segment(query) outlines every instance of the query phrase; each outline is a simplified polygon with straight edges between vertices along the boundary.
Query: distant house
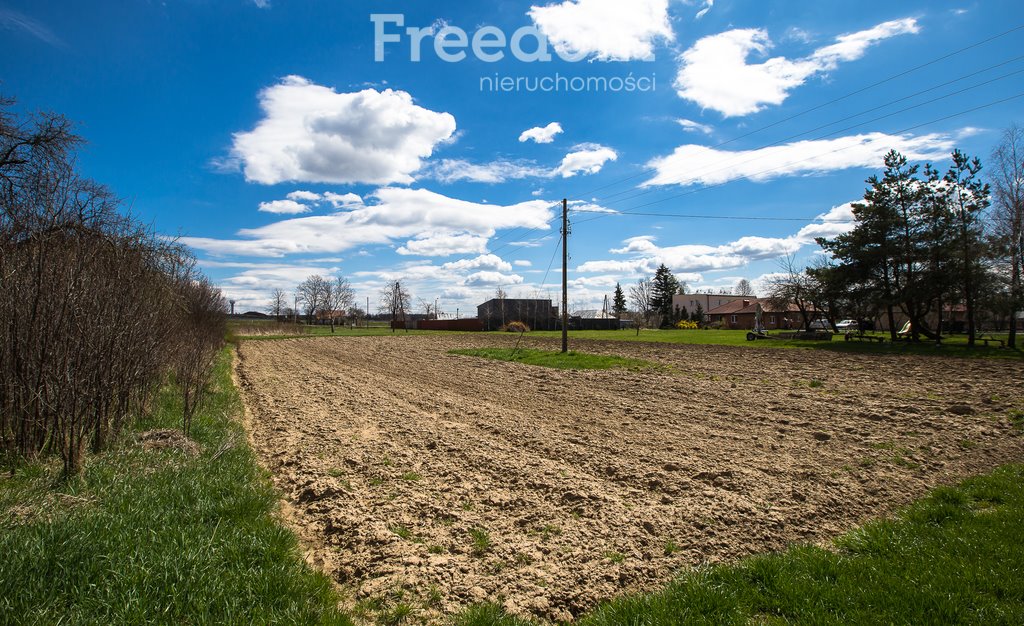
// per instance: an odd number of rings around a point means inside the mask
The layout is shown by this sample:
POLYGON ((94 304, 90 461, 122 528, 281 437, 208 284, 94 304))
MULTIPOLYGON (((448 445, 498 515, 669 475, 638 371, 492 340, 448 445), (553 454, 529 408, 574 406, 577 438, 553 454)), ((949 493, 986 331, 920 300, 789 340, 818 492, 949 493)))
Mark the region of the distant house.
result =
POLYGON ((554 330, 558 328, 558 309, 552 303, 550 299, 521 299, 501 298, 487 301, 477 307, 477 317, 486 331, 498 330, 503 326, 514 321, 520 321, 526 324, 533 330, 554 330))
POLYGON ((691 294, 678 294, 673 297, 673 310, 681 310, 685 308, 688 314, 693 314, 699 307, 705 314, 714 309, 733 302, 756 299, 751 296, 747 296, 724 294, 698 293, 691 294))
POLYGON ((723 328, 749 330, 755 328, 755 321, 758 304, 762 307, 762 323, 765 328, 770 330, 781 329, 800 329, 803 325, 803 319, 798 307, 790 305, 783 310, 774 306, 766 299, 753 298, 748 296, 727 302, 706 312, 705 316, 707 324, 720 324, 723 328))
POLYGON ((608 312, 598 309, 589 309, 573 312, 570 317, 569 326, 570 330, 615 330, 621 327, 620 322, 616 316, 608 312))

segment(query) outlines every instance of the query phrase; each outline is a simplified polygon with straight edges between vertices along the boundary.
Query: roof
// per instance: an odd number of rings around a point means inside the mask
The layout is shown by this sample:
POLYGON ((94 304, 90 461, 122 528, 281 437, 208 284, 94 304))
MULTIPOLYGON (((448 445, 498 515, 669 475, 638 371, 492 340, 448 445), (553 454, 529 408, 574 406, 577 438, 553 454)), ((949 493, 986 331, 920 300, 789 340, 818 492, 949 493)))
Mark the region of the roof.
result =
MULTIPOLYGON (((782 313, 797 313, 801 310, 794 304, 789 304, 783 311, 778 307, 772 305, 768 299, 750 297, 742 300, 737 300, 712 309, 705 314, 710 315, 729 315, 756 314, 757 306, 759 302, 763 313, 773 314, 782 313)), ((808 308, 813 311, 813 306, 808 308)))
POLYGON ((502 302, 507 306, 521 304, 528 304, 532 306, 543 305, 554 307, 551 299, 517 299, 509 298, 499 299, 495 298, 478 305, 478 307, 483 307, 495 303, 499 306, 502 302))
POLYGON ((572 317, 577 317, 585 319, 614 319, 616 316, 598 309, 590 309, 588 310, 581 310, 571 313, 572 317))
MULTIPOLYGON (((738 314, 749 308, 751 313, 756 311, 756 303, 760 301, 755 298, 750 298, 741 300, 735 300, 718 307, 713 308, 706 312, 707 315, 715 315, 738 314)), ((762 303, 762 307, 766 307, 766 303, 762 303)))

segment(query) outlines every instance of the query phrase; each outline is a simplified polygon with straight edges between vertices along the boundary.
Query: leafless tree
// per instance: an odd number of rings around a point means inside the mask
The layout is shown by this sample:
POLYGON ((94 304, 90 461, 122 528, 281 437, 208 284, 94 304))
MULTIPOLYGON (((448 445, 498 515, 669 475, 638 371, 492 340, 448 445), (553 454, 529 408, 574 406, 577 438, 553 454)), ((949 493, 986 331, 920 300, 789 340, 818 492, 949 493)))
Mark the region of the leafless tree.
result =
POLYGON ((330 322, 332 335, 335 331, 337 320, 348 314, 348 310, 354 306, 354 292, 349 282, 344 277, 337 277, 332 281, 324 281, 323 288, 323 308, 321 317, 326 316, 330 322))
POLYGON ((1024 127, 1014 124, 1004 131, 1001 141, 992 154, 991 181, 993 193, 993 215, 998 254, 1006 269, 1009 296, 1010 332, 1007 343, 1011 347, 1016 347, 1017 314, 1024 309, 1024 286, 1021 281, 1024 270, 1024 127))
POLYGON ((735 289, 735 295, 744 296, 753 296, 754 294, 753 288, 751 282, 744 278, 737 282, 735 289))
POLYGON ((272 293, 268 309, 269 313, 275 317, 276 321, 281 322, 286 309, 288 309, 289 297, 281 288, 275 288, 272 293))
POLYGON ((394 332, 400 319, 405 326, 405 316, 410 307, 411 299, 410 293, 402 287, 400 281, 395 280, 389 282, 385 288, 381 291, 380 296, 379 311, 390 316, 392 323, 392 331, 394 332))
POLYGON ((437 317, 434 305, 434 302, 428 301, 420 298, 418 299, 420 307, 423 311, 426 319, 436 319, 437 317))
POLYGON ((654 300, 653 285, 651 281, 646 279, 640 279, 636 284, 630 288, 630 300, 634 309, 632 316, 637 329, 637 335, 639 335, 641 328, 650 326, 655 312, 654 305, 654 300))
POLYGON ((325 308, 327 295, 329 295, 330 287, 329 281, 320 275, 310 275, 297 286, 296 293, 298 301, 307 320, 307 324, 312 324, 314 320, 314 316, 325 308))
POLYGON ((498 300, 498 305, 501 317, 501 324, 503 328, 506 324, 506 307, 507 293, 500 285, 495 292, 495 299, 498 300))
POLYGON ((803 268, 799 266, 793 254, 789 254, 779 260, 780 273, 776 274, 769 279, 767 287, 769 303, 784 316, 791 306, 796 306, 801 315, 803 328, 807 331, 811 330, 810 326, 813 319, 812 311, 813 307, 812 300, 813 291, 811 283, 812 279, 803 268))

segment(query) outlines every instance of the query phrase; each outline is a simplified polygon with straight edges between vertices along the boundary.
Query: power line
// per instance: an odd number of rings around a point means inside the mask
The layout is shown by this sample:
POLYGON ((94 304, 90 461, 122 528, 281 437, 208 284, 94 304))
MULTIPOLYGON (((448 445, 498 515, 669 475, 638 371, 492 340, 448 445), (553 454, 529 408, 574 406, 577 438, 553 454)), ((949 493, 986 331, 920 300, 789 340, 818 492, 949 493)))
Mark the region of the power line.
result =
MULTIPOLYGON (((823 103, 811 107, 784 118, 711 146, 712 149, 718 148, 801 117, 807 114, 835 104, 844 100, 925 68, 996 40, 1018 31, 1024 28, 1024 23, 1005 31, 935 58, 919 65, 912 67, 823 103)), ((576 194, 577 197, 582 197, 603 189, 645 176, 655 170, 649 169, 642 172, 576 194)))
MULTIPOLYGON (((902 71, 828 101, 803 110, 787 117, 713 145, 709 149, 718 148, 801 117, 920 70, 1023 29, 1023 24, 902 71)), ((600 214, 576 223, 584 223, 612 215, 628 215, 690 219, 703 219, 831 223, 849 223, 849 220, 821 220, 817 218, 795 218, 695 215, 647 212, 643 213, 635 210, 709 189, 723 186, 729 183, 762 175, 781 168, 770 168, 763 171, 691 190, 613 213, 600 214)), ((759 149, 773 146, 892 105, 1023 59, 1021 55, 865 110, 766 145, 759 149)), ((823 135, 820 139, 921 107, 1024 72, 1018 70, 999 77, 973 85, 915 105, 823 135)), ((1020 94, 909 127, 895 132, 903 133, 1015 99, 1024 95, 1020 94)), ((523 236, 549 226, 560 218, 556 213, 546 223, 525 230, 521 227, 507 232, 491 241, 498 241, 519 232, 523 236)), ((647 175, 657 171, 651 168, 642 172, 580 193, 579 197, 647 175)), ((517 252, 551 236, 546 234, 523 242, 508 252, 517 252)), ((844 150, 853 146, 848 146, 787 164, 788 166, 844 150)), ((542 284, 546 281, 561 242, 559 236, 542 284)), ((621 200, 628 201, 658 190, 653 188, 621 200)), ((490 251, 495 253, 519 242, 508 242, 490 251)), ((603 200, 635 191, 630 189, 598 199, 603 200)), ((559 205, 552 203, 551 209, 559 205)))
MULTIPOLYGON (((723 220, 752 221, 805 222, 813 222, 821 224, 835 224, 855 223, 855 220, 837 219, 830 219, 824 220, 817 216, 813 217, 791 217, 757 216, 711 215, 645 212, 636 212, 631 211, 603 214, 609 216, 645 216, 690 219, 723 220)), ((584 220, 576 223, 584 223, 592 220, 584 220)))
MULTIPOLYGON (((708 147, 714 149, 821 109, 863 92, 947 59, 968 50, 978 47, 1024 28, 1021 25, 913 67, 824 103, 809 108, 788 117, 708 147)), ((1018 56, 914 93, 836 120, 754 149, 758 150, 773 146, 866 114, 952 84, 1022 59, 1023 55, 1018 56)), ((1023 72, 1019 70, 937 98, 824 135, 820 139, 911 110, 1023 72)), ((544 224, 525 229, 520 227, 493 238, 493 243, 519 233, 526 235, 551 225, 559 219, 557 213, 544 224)), ((578 194, 581 198, 589 193, 657 172, 653 167, 639 173, 578 194)), ((602 197, 597 200, 604 200, 634 192, 632 188, 602 197)), ((627 201, 657 191, 653 188, 623 199, 627 201)), ((509 242, 491 250, 493 254, 515 243, 509 242)), ((521 245, 511 251, 519 250, 529 246, 521 245)), ((535 239, 525 242, 529 244, 539 240, 535 239)), ((551 208, 557 207, 559 203, 552 203, 551 208)), ((714 173, 727 167, 707 173, 714 173)))
POLYGON ((549 264, 546 270, 543 278, 540 284, 544 285, 550 272, 561 245, 561 235, 555 244, 549 264))
MULTIPOLYGON (((1024 55, 1012 59, 944 83, 842 118, 749 150, 743 152, 754 152, 776 146, 839 123, 857 118, 868 113, 937 89, 1020 59, 1024 59, 1024 55)), ((818 136, 812 140, 822 140, 859 127, 892 117, 983 86, 1023 73, 1024 68, 919 103, 818 136)), ((703 177, 758 160, 754 158, 738 162, 731 162, 711 171, 698 171, 696 175, 703 177)), ((634 188, 597 198, 597 201, 603 201, 629 193, 636 192, 634 188)), ((629 200, 657 191, 656 186, 624 199, 629 200)), ((646 173, 657 173, 658 169, 652 168, 646 173)))
MULTIPOLYGON (((741 176, 731 180, 705 186, 663 198, 613 213, 603 213, 589 219, 577 221, 577 224, 584 223, 612 215, 632 214, 638 209, 710 189, 723 186, 738 180, 751 179, 781 169, 781 167, 775 167, 751 174, 741 176)), ((970 113, 1020 98, 1024 96, 1024 92, 1012 96, 991 102, 896 131, 896 133, 903 133, 970 113)), ((825 153, 816 155, 788 163, 783 167, 787 167, 848 149, 855 146, 845 146, 825 153)))
MULTIPOLYGON (((755 151, 775 146, 842 122, 858 118, 868 113, 879 110, 892 105, 964 80, 1023 59, 1023 54, 961 76, 876 106, 832 121, 814 128, 807 130, 750 150, 755 151)), ((840 129, 827 133, 816 138, 816 140, 820 140, 875 122, 957 95, 1019 74, 1024 73, 1024 69, 1013 71, 995 78, 972 85, 917 104, 840 129)), ((602 201, 633 192, 632 196, 619 200, 628 201, 660 190, 652 186, 653 188, 638 192, 633 188, 611 194, 596 199, 602 201)), ((543 225, 529 228, 524 231, 524 227, 509 231, 491 241, 498 241, 510 236, 514 233, 521 233, 525 235, 551 225, 558 220, 558 215, 556 214, 543 225)), ((741 162, 728 164, 716 170, 701 172, 702 177, 754 161, 755 159, 749 159, 741 162)), ((746 134, 718 144, 708 149, 713 149, 731 142, 742 137, 752 135, 756 130, 746 134)), ((635 178, 658 171, 652 168, 629 178, 635 178)), ((495 253, 509 246, 515 242, 509 242, 490 251, 495 253)), ((945 55, 939 59, 917 67, 920 68, 951 56, 945 55)), ((806 112, 823 108, 824 104, 805 111, 806 112)), ((515 251, 527 247, 527 245, 521 245, 511 251, 515 251)), ((899 77, 911 71, 909 70, 894 76, 899 77)), ((724 183, 704 187, 709 188, 720 186, 724 183)), ((539 240, 535 239, 525 242, 529 244, 539 240)), ((786 119, 793 119, 801 114, 797 114, 786 119)), ((889 80, 885 80, 874 84, 883 84, 889 80)), ((556 208, 558 204, 552 204, 551 208, 556 208)), ((830 102, 836 102, 843 98, 839 98, 830 102)), ((864 91, 868 87, 858 90, 864 91)), ((732 180, 740 180, 747 177, 732 180)))
MULTIPOLYGON (((528 228, 524 226, 518 227, 508 231, 504 234, 493 238, 491 241, 495 242, 510 236, 514 233, 521 233, 520 236, 524 236, 548 226, 553 222, 559 218, 557 214, 544 223, 544 224, 528 228)), ((494 253, 510 245, 514 245, 515 242, 509 242, 492 250, 491 253, 494 253)), ((550 204, 549 208, 561 207, 561 202, 550 204)), ((520 246, 517 250, 527 246, 520 246)))

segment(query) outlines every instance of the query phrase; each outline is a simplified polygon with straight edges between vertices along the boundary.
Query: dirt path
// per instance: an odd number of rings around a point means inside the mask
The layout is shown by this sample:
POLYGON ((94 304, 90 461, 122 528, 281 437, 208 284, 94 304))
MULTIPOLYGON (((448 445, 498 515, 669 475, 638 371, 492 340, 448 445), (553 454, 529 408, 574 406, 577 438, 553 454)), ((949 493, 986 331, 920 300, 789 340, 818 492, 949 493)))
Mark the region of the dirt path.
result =
POLYGON ((351 601, 401 597, 429 622, 470 602, 491 599, 515 612, 555 620, 568 619, 617 594, 657 588, 680 567, 782 548, 790 542, 822 540, 923 495, 929 488, 1024 458, 1024 437, 1014 436, 1008 413, 1024 409, 1021 363, 902 357, 847 356, 824 352, 592 342, 575 348, 643 358, 672 366, 660 371, 560 371, 446 354, 448 349, 502 343, 503 336, 413 336, 244 342, 238 372, 257 450, 292 506, 296 524, 313 549, 313 559, 351 593, 351 601))

